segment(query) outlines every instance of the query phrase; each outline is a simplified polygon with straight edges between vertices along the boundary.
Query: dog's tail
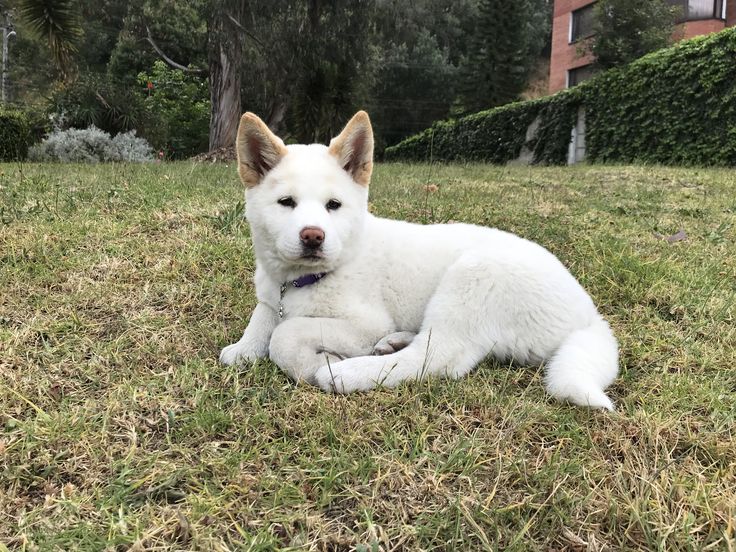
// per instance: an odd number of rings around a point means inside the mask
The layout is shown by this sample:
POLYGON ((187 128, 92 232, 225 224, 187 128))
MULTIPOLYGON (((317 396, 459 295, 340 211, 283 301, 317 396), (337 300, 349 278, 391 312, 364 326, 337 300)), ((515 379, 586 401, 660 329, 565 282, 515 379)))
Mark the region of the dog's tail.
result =
POLYGON ((603 391, 616 378, 618 371, 618 344, 607 322, 599 316, 589 327, 572 332, 564 341, 547 364, 546 379, 546 388, 550 394, 560 400, 565 400, 581 406, 614 410, 614 404, 603 391))

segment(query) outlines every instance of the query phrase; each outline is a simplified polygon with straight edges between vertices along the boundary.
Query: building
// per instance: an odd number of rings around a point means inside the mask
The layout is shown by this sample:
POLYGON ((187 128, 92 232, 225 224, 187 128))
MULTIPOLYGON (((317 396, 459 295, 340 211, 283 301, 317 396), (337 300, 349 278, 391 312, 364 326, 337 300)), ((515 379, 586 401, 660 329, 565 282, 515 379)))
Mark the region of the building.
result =
MULTIPOLYGON (((555 0, 550 68, 549 91, 553 93, 581 82, 593 74, 593 55, 580 53, 581 42, 592 35, 593 17, 595 0, 555 0)), ((683 16, 676 36, 682 38, 689 38, 722 30, 727 27, 736 26, 736 0, 666 0, 670 5, 682 7, 683 16)))

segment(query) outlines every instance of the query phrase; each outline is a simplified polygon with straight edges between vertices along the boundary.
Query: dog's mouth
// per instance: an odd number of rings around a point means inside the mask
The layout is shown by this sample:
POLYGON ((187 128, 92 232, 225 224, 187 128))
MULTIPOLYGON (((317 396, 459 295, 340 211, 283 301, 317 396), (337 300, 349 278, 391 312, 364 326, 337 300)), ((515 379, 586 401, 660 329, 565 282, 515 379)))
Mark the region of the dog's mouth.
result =
POLYGON ((315 261, 321 261, 325 259, 324 253, 320 251, 309 251, 311 252, 306 252, 301 255, 300 260, 315 261))
POLYGON ((288 264, 297 265, 305 265, 312 266, 320 263, 324 263, 328 260, 328 256, 323 251, 315 251, 307 250, 309 251, 280 252, 279 256, 282 261, 288 264))
POLYGON ((323 267, 332 262, 333 258, 332 254, 323 250, 323 248, 290 247, 278 248, 277 253, 280 261, 288 265, 305 267, 310 269, 314 269, 318 267, 323 267))
POLYGON ((301 250, 300 260, 323 260, 326 256, 320 244, 320 246, 315 247, 303 246, 301 250))

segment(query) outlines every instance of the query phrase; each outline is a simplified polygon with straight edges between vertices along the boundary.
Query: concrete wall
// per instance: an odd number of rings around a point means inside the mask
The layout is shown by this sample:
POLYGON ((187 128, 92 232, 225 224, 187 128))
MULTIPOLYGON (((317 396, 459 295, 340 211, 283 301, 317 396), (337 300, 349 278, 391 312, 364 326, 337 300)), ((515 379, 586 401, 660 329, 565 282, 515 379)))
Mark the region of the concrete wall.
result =
MULTIPOLYGON (((585 161, 586 153, 586 129, 585 108, 579 107, 577 115, 577 120, 575 125, 571 130, 570 142, 568 144, 567 164, 570 165, 585 161)), ((521 149, 519 157, 508 162, 507 165, 522 166, 534 164, 534 152, 529 146, 536 137, 541 123, 541 118, 538 116, 529 126, 526 130, 525 138, 525 142, 521 149)))

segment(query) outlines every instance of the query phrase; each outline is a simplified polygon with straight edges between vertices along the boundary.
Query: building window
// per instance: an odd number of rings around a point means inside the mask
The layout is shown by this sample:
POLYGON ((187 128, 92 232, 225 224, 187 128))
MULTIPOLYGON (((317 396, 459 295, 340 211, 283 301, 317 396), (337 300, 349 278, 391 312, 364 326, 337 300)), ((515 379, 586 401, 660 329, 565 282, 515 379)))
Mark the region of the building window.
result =
POLYGON ((595 19, 594 4, 590 4, 572 12, 571 16, 570 33, 569 42, 573 43, 593 35, 595 19))
POLYGON ((595 66, 592 64, 587 65, 568 70, 567 75, 567 89, 575 86, 592 77, 596 72, 595 66))
POLYGON ((679 9, 678 18, 678 22, 690 21, 708 19, 725 19, 725 4, 726 0, 667 0, 667 3, 679 9))

